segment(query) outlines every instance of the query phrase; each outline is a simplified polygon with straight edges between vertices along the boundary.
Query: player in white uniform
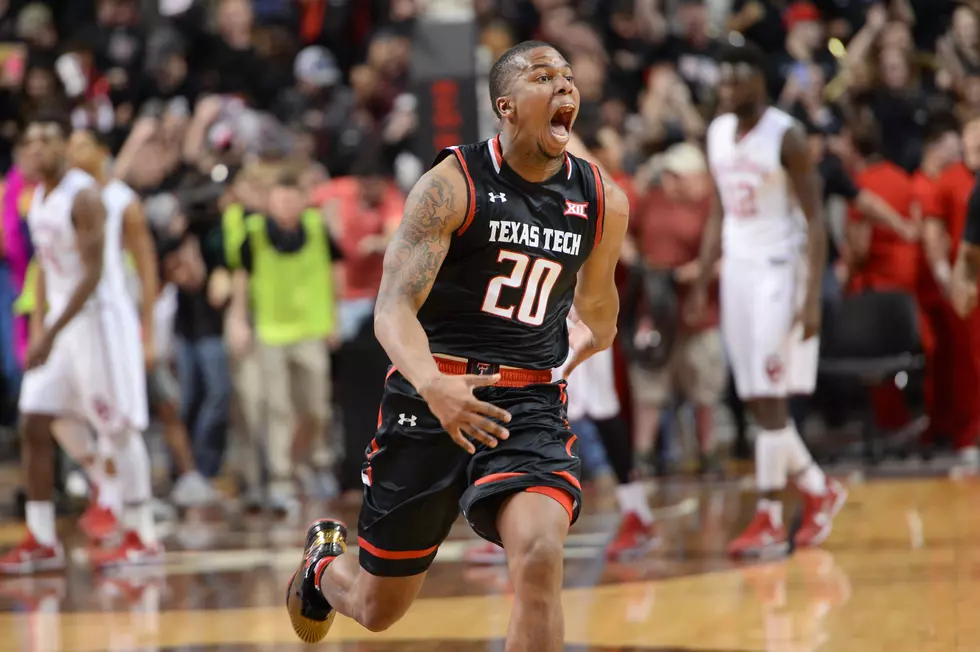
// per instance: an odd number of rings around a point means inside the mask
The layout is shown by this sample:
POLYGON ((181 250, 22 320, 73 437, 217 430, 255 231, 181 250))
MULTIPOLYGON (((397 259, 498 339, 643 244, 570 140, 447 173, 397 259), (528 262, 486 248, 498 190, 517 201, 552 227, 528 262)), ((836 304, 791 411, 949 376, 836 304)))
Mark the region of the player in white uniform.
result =
POLYGON ((73 441, 82 441, 85 421, 94 429, 107 463, 103 490, 118 494, 125 534, 119 548, 94 554, 91 561, 97 566, 156 559, 161 554, 149 505, 151 494, 149 461, 142 433, 148 423, 143 354, 138 316, 126 292, 121 236, 123 215, 113 198, 107 210, 96 178, 65 163, 67 126, 56 116, 41 116, 32 121, 26 132, 25 157, 37 172, 39 183, 27 218, 40 267, 37 292, 39 299, 32 321, 30 346, 20 400, 24 468, 28 491, 27 515, 28 535, 22 543, 0 559, 0 573, 26 573, 64 568, 64 551, 57 538, 54 523, 51 432, 57 432, 73 441))
MULTIPOLYGON (((738 394, 747 405, 759 430, 756 440, 756 482, 760 497, 756 516, 746 530, 729 545, 729 553, 736 556, 760 554, 786 547, 787 535, 782 520, 782 506, 774 494, 784 488, 791 474, 805 497, 803 524, 794 541, 798 545, 817 545, 829 535, 832 519, 846 499, 846 492, 836 481, 828 481, 808 452, 788 412, 788 397, 792 394, 811 394, 816 383, 820 321, 820 283, 825 265, 827 237, 822 214, 820 181, 808 150, 805 133, 792 117, 770 106, 766 97, 765 57, 755 46, 729 47, 721 62, 721 91, 731 111, 716 118, 708 128, 708 159, 718 190, 718 206, 705 231, 701 255, 702 270, 712 270, 719 256, 723 256, 721 278, 721 326, 738 394)), ((704 305, 710 279, 706 275, 696 285, 689 318, 697 318, 704 305)))

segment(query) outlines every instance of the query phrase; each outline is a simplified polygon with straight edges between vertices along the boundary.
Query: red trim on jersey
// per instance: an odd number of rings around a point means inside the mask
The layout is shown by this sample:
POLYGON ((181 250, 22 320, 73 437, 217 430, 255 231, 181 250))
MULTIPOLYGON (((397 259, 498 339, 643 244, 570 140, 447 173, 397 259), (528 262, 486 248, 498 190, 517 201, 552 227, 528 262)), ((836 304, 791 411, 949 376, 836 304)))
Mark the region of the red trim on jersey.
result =
POLYGON ((492 139, 491 154, 494 160, 495 166, 498 171, 502 168, 503 160, 502 147, 500 141, 500 136, 499 134, 492 139))
POLYGON ((456 156, 468 184, 467 207, 466 217, 461 227, 457 230, 456 235, 462 236, 470 226, 474 218, 476 206, 475 185, 471 176, 464 158, 460 150, 456 147, 453 151, 456 156))
POLYGON ((570 180, 572 175, 572 163, 570 157, 566 151, 565 155, 567 171, 567 179, 570 180))
POLYGON ((603 233, 604 213, 605 208, 604 203, 604 186, 600 172, 596 165, 590 162, 589 164, 593 171, 596 188, 597 203, 596 206, 597 218, 595 246, 599 245, 601 241, 603 233))

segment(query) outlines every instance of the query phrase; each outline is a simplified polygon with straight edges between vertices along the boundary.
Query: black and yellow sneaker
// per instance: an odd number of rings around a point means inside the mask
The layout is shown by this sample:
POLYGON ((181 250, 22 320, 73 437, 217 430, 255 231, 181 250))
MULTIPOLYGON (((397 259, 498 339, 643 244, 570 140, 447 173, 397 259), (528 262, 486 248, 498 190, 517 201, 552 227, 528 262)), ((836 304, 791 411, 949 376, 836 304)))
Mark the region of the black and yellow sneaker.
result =
POLYGON ((347 528, 342 522, 327 519, 315 521, 309 528, 302 562, 289 583, 286 603, 287 609, 294 631, 301 640, 307 643, 317 643, 327 635, 337 614, 323 596, 318 587, 319 577, 327 566, 335 559, 346 552, 347 528))

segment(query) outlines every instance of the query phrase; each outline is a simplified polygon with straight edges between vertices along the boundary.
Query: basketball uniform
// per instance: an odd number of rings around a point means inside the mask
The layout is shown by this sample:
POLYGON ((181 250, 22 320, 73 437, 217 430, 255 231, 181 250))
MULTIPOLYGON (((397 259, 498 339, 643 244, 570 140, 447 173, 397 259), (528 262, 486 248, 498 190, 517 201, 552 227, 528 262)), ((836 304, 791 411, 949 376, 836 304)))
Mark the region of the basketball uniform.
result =
POLYGON ((806 252, 806 220, 781 159, 783 136, 795 121, 790 115, 770 107, 754 128, 739 139, 737 132, 737 117, 733 114, 720 115, 709 127, 707 141, 709 164, 718 187, 724 213, 722 235, 723 258, 720 283, 721 327, 738 394, 743 399, 785 397, 791 394, 811 394, 815 388, 819 348, 818 337, 803 341, 803 327, 794 321, 803 304, 809 270, 806 252))
POLYGON ((605 191, 595 166, 569 155, 558 173, 542 183, 529 183, 507 166, 497 137, 486 142, 442 150, 435 163, 451 157, 463 172, 468 188, 465 220, 452 237, 451 246, 418 317, 442 373, 501 374, 500 384, 475 390, 476 396, 511 412, 510 435, 493 449, 477 443, 474 456, 455 445, 414 387, 394 368, 389 369, 381 403, 377 434, 370 444, 362 471, 364 499, 358 524, 361 566, 376 576, 406 576, 425 572, 461 510, 471 526, 484 539, 500 544, 495 517, 503 499, 516 492, 529 491, 551 496, 563 504, 572 523, 577 519, 581 504, 580 463, 566 417, 564 381, 552 382, 552 370, 564 364, 569 352, 566 318, 573 301, 577 273, 602 236, 605 191))
MULTIPOLYGON (((101 192, 106 210, 104 253, 102 275, 97 288, 83 308, 58 335, 46 363, 25 373, 19 405, 21 412, 79 418, 89 421, 99 434, 120 434, 129 430, 144 430, 148 423, 142 344, 138 316, 127 290, 122 240, 123 212, 137 196, 124 184, 114 181, 101 192)), ((56 188, 47 191, 40 185, 35 192, 28 218, 32 239, 45 276, 45 296, 48 306, 46 323, 50 325, 59 317, 84 274, 72 217, 72 206, 79 191, 97 186, 95 179, 78 169, 70 169, 56 188)))

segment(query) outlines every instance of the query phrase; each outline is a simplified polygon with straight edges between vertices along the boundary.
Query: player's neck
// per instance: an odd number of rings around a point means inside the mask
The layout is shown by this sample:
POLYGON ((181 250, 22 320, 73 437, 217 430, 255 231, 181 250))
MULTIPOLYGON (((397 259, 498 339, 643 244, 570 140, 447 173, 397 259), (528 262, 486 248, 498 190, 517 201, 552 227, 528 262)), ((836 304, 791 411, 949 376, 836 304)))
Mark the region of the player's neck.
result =
POLYGON ((515 140, 505 132, 500 135, 500 141, 502 156, 507 165, 518 175, 527 181, 537 183, 545 181, 557 174, 563 164, 564 156, 553 158, 543 158, 536 143, 525 144, 515 140))
POLYGON ((54 173, 42 175, 42 180, 46 189, 51 190, 58 186, 67 173, 67 166, 61 165, 54 173))
POLYGON ((746 110, 744 114, 737 114, 738 124, 738 135, 744 135, 752 130, 760 121, 768 108, 766 105, 762 104, 746 110))

